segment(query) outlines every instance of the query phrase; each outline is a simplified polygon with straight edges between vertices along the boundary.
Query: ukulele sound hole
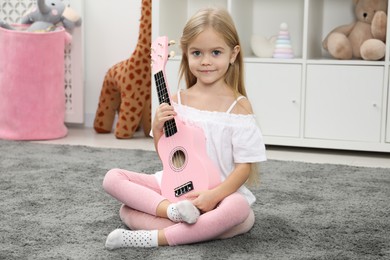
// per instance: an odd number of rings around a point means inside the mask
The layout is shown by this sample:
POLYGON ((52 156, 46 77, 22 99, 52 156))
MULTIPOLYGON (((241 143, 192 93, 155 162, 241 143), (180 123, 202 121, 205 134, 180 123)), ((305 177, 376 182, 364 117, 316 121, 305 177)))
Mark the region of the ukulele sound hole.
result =
POLYGON ((180 148, 173 151, 171 158, 171 162, 170 162, 172 169, 176 171, 180 171, 186 166, 187 160, 186 154, 184 150, 180 148))

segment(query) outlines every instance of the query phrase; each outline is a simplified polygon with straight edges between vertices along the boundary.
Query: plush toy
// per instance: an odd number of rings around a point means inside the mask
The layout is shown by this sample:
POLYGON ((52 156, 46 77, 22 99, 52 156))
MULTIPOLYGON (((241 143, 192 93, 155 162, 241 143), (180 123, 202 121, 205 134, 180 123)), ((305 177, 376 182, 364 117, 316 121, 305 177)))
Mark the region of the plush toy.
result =
POLYGON ((252 35, 251 40, 251 45, 253 53, 258 57, 263 58, 271 58, 273 55, 274 50, 277 37, 276 35, 269 38, 259 35, 252 35))
POLYGON ((75 27, 77 27, 81 26, 82 20, 79 14, 73 9, 69 7, 65 7, 65 9, 62 15, 62 23, 65 28, 66 29, 71 32, 72 32, 75 27))
POLYGON ((105 76, 94 121, 94 128, 97 133, 110 133, 112 129, 116 113, 118 113, 118 120, 115 129, 115 136, 119 139, 130 139, 141 124, 143 128, 144 134, 148 136, 151 129, 151 75, 150 66, 151 60, 150 56, 151 40, 151 10, 152 6, 151 0, 142 0, 142 8, 139 29, 138 41, 135 49, 129 58, 118 63, 109 69, 105 76))
POLYGON ((343 60, 355 58, 357 59, 372 60, 379 60, 384 58, 385 54, 385 44, 387 21, 387 8, 388 4, 387 0, 354 0, 356 21, 348 25, 343 25, 338 27, 331 31, 323 41, 323 48, 329 52, 332 57, 343 60))
MULTIPOLYGON (((21 19, 20 24, 31 24, 27 29, 27 31, 32 32, 43 32, 52 31, 56 29, 58 24, 62 23, 62 24, 67 30, 71 32, 77 26, 81 26, 81 18, 70 8, 65 6, 65 4, 60 0, 37 0, 37 6, 35 6, 24 15, 21 19)), ((16 28, 0 20, 0 26, 7 29, 16 30, 16 28)))

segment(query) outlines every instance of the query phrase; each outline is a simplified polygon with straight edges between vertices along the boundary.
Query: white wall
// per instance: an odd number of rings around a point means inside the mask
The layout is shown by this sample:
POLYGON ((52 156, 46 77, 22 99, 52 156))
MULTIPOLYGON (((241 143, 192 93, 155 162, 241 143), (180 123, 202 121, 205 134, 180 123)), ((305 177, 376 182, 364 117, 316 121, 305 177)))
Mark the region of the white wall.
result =
POLYGON ((115 64, 130 57, 136 45, 138 37, 139 21, 141 10, 141 0, 85 0, 84 13, 83 17, 84 27, 85 61, 85 126, 92 127, 97 107, 101 89, 104 77, 109 68, 115 64))

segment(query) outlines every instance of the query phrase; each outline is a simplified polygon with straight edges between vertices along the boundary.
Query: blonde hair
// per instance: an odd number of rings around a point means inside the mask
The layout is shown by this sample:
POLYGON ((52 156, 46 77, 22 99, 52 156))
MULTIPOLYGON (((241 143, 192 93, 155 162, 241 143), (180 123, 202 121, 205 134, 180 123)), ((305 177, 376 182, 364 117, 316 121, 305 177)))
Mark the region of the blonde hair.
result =
MULTIPOLYGON (((237 46, 241 46, 238 34, 233 20, 229 13, 225 9, 211 8, 204 9, 201 9, 190 18, 184 27, 182 36, 180 40, 180 45, 182 52, 182 56, 179 73, 180 73, 180 82, 184 77, 187 88, 191 88, 196 82, 196 78, 189 69, 188 56, 188 48, 191 42, 201 33, 207 29, 211 28, 222 37, 228 46, 233 50, 237 46)), ((237 98, 240 95, 247 96, 244 80, 244 72, 243 53, 241 48, 233 64, 230 65, 225 76, 225 82, 233 91, 237 98)), ((251 172, 247 182, 251 186, 257 185, 259 182, 259 173, 258 164, 252 162, 251 167, 251 172)))
MULTIPOLYGON (((180 66, 180 80, 185 79, 187 88, 192 87, 196 82, 196 77, 190 72, 188 61, 188 46, 199 34, 209 28, 214 29, 224 40, 229 47, 233 50, 236 45, 240 46, 239 37, 232 18, 225 9, 208 8, 206 9, 201 9, 189 19, 183 30, 183 33, 180 42, 182 53, 182 58, 180 66)), ((246 96, 246 91, 244 83, 243 55, 241 49, 233 64, 229 67, 225 77, 225 81, 228 86, 231 87, 236 95, 240 94, 246 96)))

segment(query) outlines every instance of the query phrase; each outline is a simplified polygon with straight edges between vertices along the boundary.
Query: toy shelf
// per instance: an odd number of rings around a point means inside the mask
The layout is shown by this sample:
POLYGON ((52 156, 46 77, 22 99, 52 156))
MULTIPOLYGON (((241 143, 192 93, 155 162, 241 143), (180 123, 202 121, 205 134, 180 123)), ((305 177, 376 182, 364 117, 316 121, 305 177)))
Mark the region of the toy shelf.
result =
MULTIPOLYGON (((153 2, 153 25, 152 34, 154 38, 160 35, 166 35, 178 42, 184 25, 191 15, 201 8, 213 6, 226 8, 233 17, 240 37, 245 63, 247 91, 267 144, 276 145, 390 152, 390 98, 389 81, 390 69, 389 46, 387 46, 385 59, 381 61, 347 60, 335 60, 322 48, 322 41, 331 30, 339 25, 348 24, 354 21, 354 0, 162 0, 153 2), (252 50, 251 41, 252 35, 260 35, 268 38, 278 34, 280 25, 283 21, 288 24, 294 55, 293 59, 258 58, 252 50)), ((174 47, 177 57, 169 61, 167 67, 167 77, 173 92, 179 84, 177 75, 180 62, 180 48, 174 47)), ((153 112, 156 107, 154 95, 153 112)), ((388 28, 388 43, 390 34, 388 28)))
POLYGON ((178 41, 180 37, 183 27, 188 18, 199 9, 206 7, 221 7, 227 9, 231 14, 234 20, 242 42, 242 47, 245 57, 254 57, 250 44, 251 36, 254 34, 264 35, 268 37, 278 34, 281 22, 285 22, 289 24, 291 37, 294 41, 293 47, 297 57, 302 57, 302 52, 303 34, 304 0, 279 0, 275 1, 263 0, 204 0, 164 0, 156 4, 160 10, 158 14, 154 13, 154 18, 158 21, 153 23, 159 25, 154 31, 160 35, 166 35, 170 38, 178 41), (171 13, 173 7, 181 12, 171 13))

